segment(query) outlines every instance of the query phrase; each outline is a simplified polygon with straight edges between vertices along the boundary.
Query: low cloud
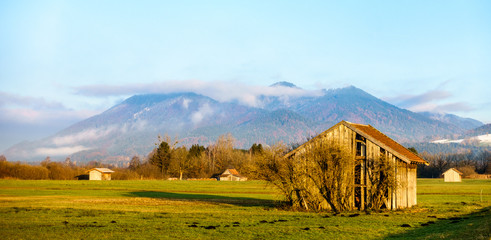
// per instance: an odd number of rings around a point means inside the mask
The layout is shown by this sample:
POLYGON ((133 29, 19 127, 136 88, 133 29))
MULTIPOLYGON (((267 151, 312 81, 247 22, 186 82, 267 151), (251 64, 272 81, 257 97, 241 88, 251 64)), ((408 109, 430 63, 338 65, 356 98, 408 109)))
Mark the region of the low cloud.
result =
POLYGON ((38 97, 34 97, 22 96, 5 92, 0 91, 0 107, 9 106, 23 107, 27 107, 39 109, 66 109, 64 105, 61 103, 53 101, 48 101, 43 98, 38 97))
POLYGON ((53 124, 51 123, 57 124, 60 122, 74 122, 85 119, 98 113, 97 111, 81 110, 74 110, 66 108, 62 103, 54 101, 48 101, 43 98, 37 97, 29 97, 6 93, 7 92, 0 92, 0 110, 3 114, 0 114, 0 122, 6 122, 32 124, 40 125, 53 124))
POLYGON ((76 133, 53 138, 52 143, 56 145, 57 146, 64 146, 71 145, 77 143, 84 142, 88 142, 92 141, 97 140, 108 135, 118 129, 114 126, 112 126, 107 128, 101 129, 94 129, 96 128, 89 129, 76 133))
POLYGON ((437 101, 451 97, 451 95, 449 92, 440 90, 433 90, 417 95, 401 95, 396 97, 385 99, 388 101, 392 102, 397 105, 404 108, 410 108, 415 106, 427 104, 427 103, 437 101))
POLYGON ((214 111, 213 110, 209 105, 209 104, 206 103, 199 107, 198 111, 197 111, 192 114, 191 119, 194 125, 196 125, 200 123, 205 117, 212 115, 214 111))
POLYGON ((74 123, 81 120, 85 119, 98 113, 98 111, 82 110, 74 111, 76 110, 58 110, 54 109, 48 110, 37 109, 27 108, 0 108, 1 113, 0 116, 0 121, 5 122, 11 122, 28 124, 41 125, 39 126, 46 125, 57 124, 65 122, 69 122, 74 123))
POLYGON ((58 147, 50 148, 39 148, 35 149, 35 154, 41 156, 66 156, 80 151, 89 150, 90 148, 80 145, 75 146, 58 147))
POLYGON ((249 106, 260 107, 261 103, 258 96, 287 96, 291 97, 308 96, 319 96, 324 93, 320 90, 305 90, 298 88, 294 88, 283 86, 272 86, 268 87, 260 86, 255 86, 239 83, 220 81, 208 82, 196 80, 189 80, 187 81, 171 81, 163 83, 138 84, 116 85, 88 85, 75 88, 75 92, 80 95, 102 97, 131 95, 136 94, 159 93, 188 92, 193 92, 210 97, 216 100, 224 102, 229 101, 237 101, 249 106))
POLYGON ((190 102, 191 104, 192 100, 190 99, 185 98, 184 100, 183 98, 183 103, 182 103, 184 108, 187 109, 188 109, 189 105, 190 102))
POLYGON ((475 110, 475 108, 466 103, 462 102, 455 102, 457 103, 453 103, 438 105, 435 109, 436 112, 467 112, 475 110))
POLYGON ((424 111, 433 112, 445 113, 452 112, 467 112, 475 109, 465 102, 453 102, 449 103, 445 101, 454 97, 450 92, 442 90, 431 90, 424 93, 416 95, 410 95, 406 94, 394 97, 389 98, 385 98, 386 101, 390 102, 399 107, 407 109, 416 112, 426 112, 424 111))

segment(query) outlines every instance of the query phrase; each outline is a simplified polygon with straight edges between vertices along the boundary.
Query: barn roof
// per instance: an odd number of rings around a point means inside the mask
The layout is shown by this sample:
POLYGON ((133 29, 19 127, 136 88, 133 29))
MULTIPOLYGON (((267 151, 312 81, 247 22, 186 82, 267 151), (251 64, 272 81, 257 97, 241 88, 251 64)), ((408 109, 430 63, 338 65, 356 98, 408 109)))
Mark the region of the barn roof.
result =
POLYGON ((220 175, 223 176, 233 175, 236 176, 241 176, 237 170, 235 169, 227 169, 220 175), (227 170, 229 174, 226 174, 227 170))
MULTIPOLYGON (((308 142, 315 141, 319 137, 324 136, 333 129, 337 127, 341 124, 344 125, 367 139, 379 146, 383 148, 405 162, 415 164, 428 164, 428 162, 390 138, 370 125, 366 125, 362 124, 352 123, 346 121, 342 121, 315 137, 308 142)), ((302 148, 305 144, 304 144, 286 155, 291 157, 297 150, 302 148)))
POLYGON ((460 175, 463 175, 463 173, 458 170, 454 168, 451 168, 449 169, 442 174, 446 174, 448 172, 452 170, 456 172, 460 175))
POLYGON ((347 122, 343 121, 345 125, 361 135, 375 143, 401 159, 407 162, 419 164, 428 164, 428 162, 390 138, 370 125, 366 125, 347 122))
POLYGON ((113 173, 114 171, 110 169, 106 168, 93 168, 87 171, 88 172, 95 170, 98 171, 102 173, 113 173))

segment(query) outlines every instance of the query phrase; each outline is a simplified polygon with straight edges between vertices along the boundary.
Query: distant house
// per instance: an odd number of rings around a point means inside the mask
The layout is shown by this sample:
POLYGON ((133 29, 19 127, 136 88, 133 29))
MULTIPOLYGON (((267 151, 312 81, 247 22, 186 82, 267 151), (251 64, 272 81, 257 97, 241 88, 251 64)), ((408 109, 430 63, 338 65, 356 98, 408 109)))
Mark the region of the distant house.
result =
POLYGON ((463 173, 454 168, 451 168, 449 169, 443 173, 444 178, 444 182, 460 182, 462 181, 462 177, 463 173))
POLYGON ((219 176, 219 180, 222 181, 246 181, 247 179, 247 178, 239 174, 239 172, 235 169, 227 169, 219 176))
POLYGON ((111 180, 111 173, 115 172, 110 169, 106 168, 94 168, 87 171, 87 172, 89 176, 89 180, 111 180))
POLYGON ((367 178, 368 170, 367 165, 371 159, 373 160, 378 159, 383 156, 390 160, 396 180, 397 189, 388 189, 389 193, 384 204, 387 209, 394 209, 410 207, 417 204, 416 188, 417 168, 417 164, 428 164, 425 160, 393 140, 370 125, 351 123, 346 121, 342 121, 312 139, 289 153, 284 157, 291 157, 300 156, 307 153, 316 142, 325 141, 332 141, 349 150, 352 156, 353 168, 355 179, 354 196, 352 200, 352 205, 362 211, 370 200, 367 196, 367 188, 372 188, 367 178))

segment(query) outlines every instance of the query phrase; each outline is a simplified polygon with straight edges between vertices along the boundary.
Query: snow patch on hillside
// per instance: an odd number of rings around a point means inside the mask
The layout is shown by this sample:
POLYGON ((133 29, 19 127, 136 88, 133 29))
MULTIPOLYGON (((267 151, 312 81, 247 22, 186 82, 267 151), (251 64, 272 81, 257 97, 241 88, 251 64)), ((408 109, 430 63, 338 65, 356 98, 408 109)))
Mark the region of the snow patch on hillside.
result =
POLYGON ((458 139, 454 140, 448 139, 444 139, 431 141, 431 143, 442 144, 456 143, 460 144, 464 142, 470 142, 477 141, 481 144, 491 144, 491 134, 484 134, 486 135, 481 135, 464 139, 458 139))
POLYGON ((433 143, 441 144, 456 143, 461 143, 465 140, 463 139, 453 140, 447 139, 443 139, 441 140, 437 140, 430 142, 433 143))
POLYGON ((133 118, 136 119, 142 114, 151 110, 149 109, 151 108, 145 107, 143 110, 134 114, 133 113, 133 118))
POLYGON ((491 143, 491 134, 485 134, 487 135, 482 135, 475 137, 482 143, 491 143))

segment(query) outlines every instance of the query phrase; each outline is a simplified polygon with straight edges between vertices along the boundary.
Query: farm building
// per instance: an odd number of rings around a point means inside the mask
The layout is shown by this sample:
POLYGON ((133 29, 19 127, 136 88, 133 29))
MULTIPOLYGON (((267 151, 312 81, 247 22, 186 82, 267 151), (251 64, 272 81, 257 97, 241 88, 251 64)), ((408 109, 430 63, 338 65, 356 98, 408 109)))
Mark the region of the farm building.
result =
POLYGON ((247 179, 247 178, 239 174, 239 172, 235 169, 227 169, 219 176, 219 180, 222 181, 246 181, 247 179))
POLYGON ((444 182, 460 182, 462 181, 462 177, 463 173, 454 168, 451 168, 449 169, 443 173, 444 178, 444 182))
POLYGON ((87 171, 87 172, 89 175, 89 180, 111 180, 111 173, 115 172, 107 168, 94 168, 87 171))
POLYGON ((370 125, 356 124, 345 121, 341 121, 329 129, 287 154, 285 157, 292 157, 301 156, 311 149, 314 143, 325 142, 331 142, 338 144, 349 152, 353 163, 352 165, 354 180, 354 192, 351 205, 361 210, 365 209, 368 205, 369 197, 367 190, 371 190, 372 184, 367 179, 372 173, 367 164, 373 165, 375 161, 379 161, 384 157, 390 164, 395 180, 396 189, 387 189, 383 207, 389 209, 394 209, 410 207, 417 204, 416 190, 417 164, 428 164, 426 161, 382 133, 370 125))

